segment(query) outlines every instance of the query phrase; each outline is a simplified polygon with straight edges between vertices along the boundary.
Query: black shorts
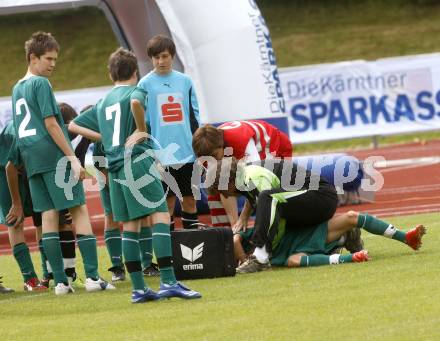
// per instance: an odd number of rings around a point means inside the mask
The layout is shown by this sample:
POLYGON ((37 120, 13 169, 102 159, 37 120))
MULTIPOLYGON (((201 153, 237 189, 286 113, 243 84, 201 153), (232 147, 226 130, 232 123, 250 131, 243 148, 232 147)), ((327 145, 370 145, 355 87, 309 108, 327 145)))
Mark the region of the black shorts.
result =
POLYGON ((163 188, 165 193, 167 193, 167 197, 178 196, 178 192, 175 187, 176 183, 182 197, 189 196, 193 196, 192 186, 196 186, 197 189, 200 184, 200 176, 195 176, 194 182, 192 178, 193 173, 194 163, 187 163, 182 165, 177 165, 167 166, 166 169, 167 177, 170 176, 175 180, 174 186, 172 183, 170 186, 164 181, 162 181, 163 188))

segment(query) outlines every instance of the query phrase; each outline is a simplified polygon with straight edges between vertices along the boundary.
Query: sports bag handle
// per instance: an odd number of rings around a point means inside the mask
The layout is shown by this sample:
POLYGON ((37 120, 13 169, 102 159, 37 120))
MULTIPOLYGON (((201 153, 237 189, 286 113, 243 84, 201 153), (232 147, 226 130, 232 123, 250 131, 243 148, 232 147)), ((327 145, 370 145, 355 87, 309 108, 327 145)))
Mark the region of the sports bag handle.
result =
POLYGON ((190 227, 196 228, 200 230, 205 230, 209 228, 210 228, 212 227, 208 225, 203 223, 194 223, 190 225, 192 226, 190 227))

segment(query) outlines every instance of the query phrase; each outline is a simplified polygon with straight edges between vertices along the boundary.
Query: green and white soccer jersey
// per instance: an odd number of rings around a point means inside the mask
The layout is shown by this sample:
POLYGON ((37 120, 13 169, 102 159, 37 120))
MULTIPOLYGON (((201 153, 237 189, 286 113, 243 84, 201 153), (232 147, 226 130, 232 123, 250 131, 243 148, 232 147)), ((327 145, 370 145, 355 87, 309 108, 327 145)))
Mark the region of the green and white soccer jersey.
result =
MULTIPOLYGON (((74 122, 79 125, 90 129, 100 133, 102 137, 102 143, 108 163, 109 172, 116 171, 123 166, 124 156, 126 150, 124 145, 127 138, 133 133, 136 128, 134 119, 131 110, 131 100, 138 99, 143 106, 145 102, 146 93, 135 86, 124 86, 120 85, 115 87, 102 99, 93 107, 75 118, 74 122)), ((135 145, 132 151, 132 156, 141 154, 149 148, 148 141, 135 145)))
POLYGON ((47 78, 38 76, 33 76, 29 78, 20 80, 14 87, 12 96, 13 116, 15 131, 17 132, 18 144, 28 176, 29 177, 39 173, 55 170, 58 162, 64 155, 60 149, 51 138, 46 128, 44 121, 46 117, 55 116, 65 136, 67 141, 71 141, 64 126, 64 122, 55 98, 53 94, 51 86, 47 78))
POLYGON ((137 157, 144 153, 152 154, 150 146, 147 141, 135 145, 131 151, 131 155, 129 159, 125 145, 125 141, 136 129, 134 118, 131 109, 131 101, 136 98, 142 105, 145 103, 146 93, 135 86, 115 86, 109 93, 92 108, 78 116, 74 121, 78 125, 100 133, 108 164, 111 208, 115 221, 129 221, 157 212, 167 212, 166 203, 158 171, 151 171, 155 168, 152 156, 146 156, 144 160, 136 161, 137 157), (147 175, 148 180, 141 187, 137 187, 133 182, 147 175), (149 173, 155 173, 148 177, 149 173), (128 169, 131 174, 127 174, 128 169))
POLYGON ((45 125, 45 119, 54 115, 66 139, 70 145, 70 140, 50 84, 47 78, 38 76, 32 76, 20 80, 14 87, 12 96, 13 112, 13 118, 18 146, 27 174, 35 211, 40 212, 54 208, 59 210, 76 206, 85 203, 85 198, 82 183, 78 182, 74 185, 65 185, 65 181, 69 179, 73 180, 70 169, 64 169, 65 173, 57 172, 58 163, 65 155, 49 135, 45 125), (61 181, 57 181, 57 176, 61 177, 61 181))

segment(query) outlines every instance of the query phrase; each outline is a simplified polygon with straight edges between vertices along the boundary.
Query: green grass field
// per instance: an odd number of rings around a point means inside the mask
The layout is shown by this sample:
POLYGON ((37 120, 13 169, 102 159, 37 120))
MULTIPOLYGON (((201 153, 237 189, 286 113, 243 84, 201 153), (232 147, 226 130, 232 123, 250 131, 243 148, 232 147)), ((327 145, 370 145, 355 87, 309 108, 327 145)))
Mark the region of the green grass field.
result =
MULTIPOLYGON (((270 272, 237 276, 233 278, 188 281, 184 282, 204 295, 202 299, 190 302, 176 299, 137 305, 129 304, 130 286, 128 282, 118 285, 118 291, 88 294, 81 290, 70 296, 56 297, 53 293, 31 294, 21 292, 21 278, 12 256, 0 257, 1 270, 8 285, 16 289, 18 293, 0 296, 1 340, 178 340, 300 340, 440 340, 440 296, 439 285, 440 273, 439 262, 440 224, 437 213, 387 219, 398 226, 410 227, 421 222, 429 226, 422 250, 414 252, 403 244, 364 232, 363 238, 373 260, 367 263, 300 269, 277 269, 270 272)), ((104 249, 100 248, 101 269, 106 269, 109 264, 104 249)), ((156 289, 159 284, 157 279, 149 280, 151 286, 156 289)), ((34 254, 35 263, 39 258, 34 254)))

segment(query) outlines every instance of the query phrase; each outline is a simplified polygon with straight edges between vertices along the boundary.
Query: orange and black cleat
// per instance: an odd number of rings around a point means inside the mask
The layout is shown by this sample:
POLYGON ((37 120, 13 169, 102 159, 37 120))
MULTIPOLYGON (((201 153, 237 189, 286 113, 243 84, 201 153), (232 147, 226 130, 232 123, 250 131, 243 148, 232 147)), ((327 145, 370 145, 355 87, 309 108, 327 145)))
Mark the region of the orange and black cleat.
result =
POLYGON ((412 249, 417 250, 421 247, 422 243, 422 238, 425 233, 426 235, 426 227, 423 225, 417 225, 416 227, 408 231, 405 236, 406 242, 406 244, 410 246, 412 249))
POLYGON ((370 260, 371 259, 368 254, 368 251, 366 250, 362 250, 357 252, 356 252, 352 254, 352 261, 355 262, 365 262, 370 260))

